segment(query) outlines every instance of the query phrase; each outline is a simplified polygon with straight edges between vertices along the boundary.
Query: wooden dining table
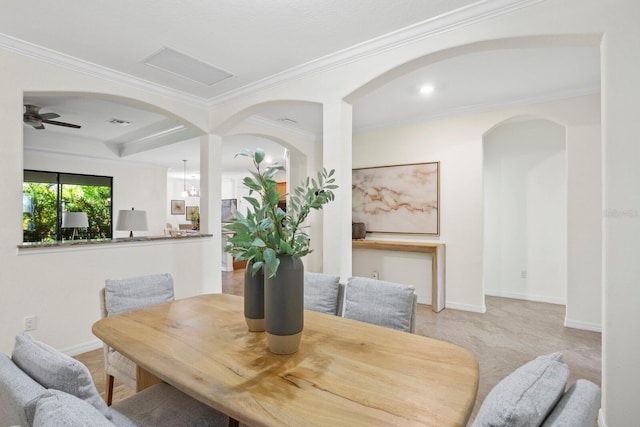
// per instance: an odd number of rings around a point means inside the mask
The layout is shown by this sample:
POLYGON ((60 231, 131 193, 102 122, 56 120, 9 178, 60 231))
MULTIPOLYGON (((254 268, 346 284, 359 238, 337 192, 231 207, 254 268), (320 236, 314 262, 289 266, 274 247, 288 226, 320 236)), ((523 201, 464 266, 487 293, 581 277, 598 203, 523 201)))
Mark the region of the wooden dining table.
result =
POLYGON ((97 337, 137 364, 140 389, 159 381, 164 381, 196 399, 249 426, 391 426, 396 425, 465 426, 474 404, 478 383, 478 365, 472 354, 461 347, 444 341, 331 315, 305 310, 304 329, 299 351, 290 355, 274 355, 268 349, 265 333, 248 332, 244 319, 242 297, 225 294, 205 294, 148 307, 104 318, 94 324, 92 330, 97 337))

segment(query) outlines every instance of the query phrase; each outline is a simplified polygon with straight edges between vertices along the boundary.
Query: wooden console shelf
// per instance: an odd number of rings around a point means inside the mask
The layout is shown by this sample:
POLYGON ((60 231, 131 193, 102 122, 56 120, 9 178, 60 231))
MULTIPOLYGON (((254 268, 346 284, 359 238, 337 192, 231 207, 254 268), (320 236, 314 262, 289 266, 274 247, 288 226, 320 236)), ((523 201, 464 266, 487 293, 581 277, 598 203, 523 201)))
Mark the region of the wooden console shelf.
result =
POLYGON ((445 244, 432 242, 411 242, 403 241, 371 240, 364 239, 362 240, 352 240, 352 249, 362 249, 385 250, 411 252, 428 253, 432 255, 432 311, 437 313, 441 311, 445 308, 445 244))

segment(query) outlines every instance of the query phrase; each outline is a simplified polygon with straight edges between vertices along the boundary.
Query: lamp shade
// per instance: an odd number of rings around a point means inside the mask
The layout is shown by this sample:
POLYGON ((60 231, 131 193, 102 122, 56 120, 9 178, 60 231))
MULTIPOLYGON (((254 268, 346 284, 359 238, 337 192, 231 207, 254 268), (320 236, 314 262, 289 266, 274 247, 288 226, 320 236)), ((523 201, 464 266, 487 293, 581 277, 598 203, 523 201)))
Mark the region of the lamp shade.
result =
POLYGON ((130 231, 130 237, 132 237, 132 231, 145 231, 148 229, 147 222, 147 218, 146 211, 138 210, 130 209, 132 210, 119 210, 118 217, 116 225, 116 230, 121 231, 130 231))
POLYGON ((84 212, 64 212, 62 218, 62 228, 84 228, 89 226, 87 214, 84 212))

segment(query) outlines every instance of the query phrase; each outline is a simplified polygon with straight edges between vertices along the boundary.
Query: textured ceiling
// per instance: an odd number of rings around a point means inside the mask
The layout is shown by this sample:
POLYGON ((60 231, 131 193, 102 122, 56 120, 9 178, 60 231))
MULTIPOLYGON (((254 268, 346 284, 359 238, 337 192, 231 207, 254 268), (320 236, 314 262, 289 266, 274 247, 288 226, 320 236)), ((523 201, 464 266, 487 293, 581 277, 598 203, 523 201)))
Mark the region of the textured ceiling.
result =
POLYGON ((95 64, 205 99, 210 99, 383 35, 473 3, 483 3, 476 0, 325 0, 321 1, 281 0, 260 1, 234 0, 193 0, 186 2, 171 0, 112 0, 101 2, 74 0, 56 2, 1 0, 0 33, 95 64), (146 65, 144 61, 164 47, 168 47, 200 61, 230 73, 232 77, 212 86, 205 86, 146 65))

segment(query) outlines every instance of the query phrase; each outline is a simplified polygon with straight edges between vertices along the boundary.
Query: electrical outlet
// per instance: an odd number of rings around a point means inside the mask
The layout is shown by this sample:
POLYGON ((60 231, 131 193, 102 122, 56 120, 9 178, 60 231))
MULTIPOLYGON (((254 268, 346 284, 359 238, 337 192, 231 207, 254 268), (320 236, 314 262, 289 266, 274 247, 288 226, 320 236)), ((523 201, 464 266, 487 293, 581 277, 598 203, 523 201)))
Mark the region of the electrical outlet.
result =
POLYGON ((28 316, 24 318, 24 331, 31 331, 36 329, 37 325, 37 318, 34 314, 33 316, 28 316))
POLYGON ((379 273, 377 271, 373 271, 371 276, 372 278, 373 279, 378 280, 379 278, 379 273))
POLYGON ((521 277, 522 279, 526 279, 527 277, 527 271, 525 270, 524 269, 521 273, 521 277))

